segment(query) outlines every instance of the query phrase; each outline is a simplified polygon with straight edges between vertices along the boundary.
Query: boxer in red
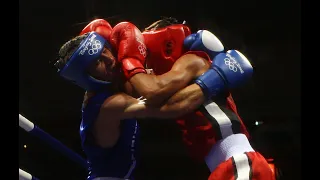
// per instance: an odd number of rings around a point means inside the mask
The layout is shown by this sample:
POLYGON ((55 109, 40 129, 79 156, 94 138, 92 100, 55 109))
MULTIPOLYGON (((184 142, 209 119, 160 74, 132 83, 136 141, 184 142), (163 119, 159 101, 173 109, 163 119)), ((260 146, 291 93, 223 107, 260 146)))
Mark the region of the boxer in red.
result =
MULTIPOLYGON (((218 96, 214 97, 212 101, 207 102, 196 111, 185 115, 175 120, 182 130, 183 140, 192 158, 198 161, 205 160, 211 172, 209 179, 212 180, 255 179, 271 180, 275 178, 271 171, 265 158, 259 153, 253 150, 248 140, 249 134, 237 111, 236 105, 230 92, 227 92, 218 96)), ((205 51, 212 60, 217 54, 215 50, 220 48, 209 47, 218 44, 215 36, 206 31, 200 31, 191 35, 190 29, 185 24, 178 24, 170 25, 165 18, 157 22, 146 28, 143 33, 148 51, 149 55, 146 61, 146 67, 153 69, 155 74, 160 74, 168 72, 177 58, 186 52, 199 51, 205 51)))
MULTIPOLYGON (((209 180, 260 179, 270 180, 275 178, 266 161, 262 155, 252 149, 248 141, 249 136, 248 132, 237 111, 236 105, 230 92, 225 93, 215 97, 212 101, 207 102, 195 112, 189 113, 176 120, 182 131, 183 139, 191 157, 197 161, 205 159, 211 173, 209 180)), ((154 69, 155 74, 161 74, 169 71, 172 65, 179 56, 189 51, 206 51, 211 60, 216 56, 215 48, 209 46, 216 44, 216 37, 205 31, 200 31, 191 35, 190 30, 187 26, 182 24, 170 25, 161 27, 161 20, 146 29, 142 34, 144 35, 146 44, 150 54, 146 61, 146 67, 154 69)))

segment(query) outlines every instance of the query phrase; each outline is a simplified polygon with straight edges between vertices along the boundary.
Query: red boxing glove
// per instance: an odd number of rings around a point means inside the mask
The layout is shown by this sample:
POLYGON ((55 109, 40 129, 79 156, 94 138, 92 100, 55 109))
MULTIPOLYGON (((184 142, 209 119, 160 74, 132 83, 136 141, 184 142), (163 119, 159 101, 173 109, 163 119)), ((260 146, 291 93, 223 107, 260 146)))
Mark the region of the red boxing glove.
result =
POLYGON ((129 79, 134 75, 138 73, 146 73, 143 65, 145 61, 146 53, 146 48, 143 37, 140 31, 136 26, 131 23, 127 22, 121 22, 114 27, 111 34, 110 39, 111 46, 114 47, 118 54, 117 60, 122 64, 122 69, 126 78, 129 79))
POLYGON ((92 21, 81 31, 80 35, 93 31, 95 31, 96 32, 107 40, 109 40, 111 32, 112 32, 112 28, 111 26, 106 20, 102 19, 96 19, 92 21))

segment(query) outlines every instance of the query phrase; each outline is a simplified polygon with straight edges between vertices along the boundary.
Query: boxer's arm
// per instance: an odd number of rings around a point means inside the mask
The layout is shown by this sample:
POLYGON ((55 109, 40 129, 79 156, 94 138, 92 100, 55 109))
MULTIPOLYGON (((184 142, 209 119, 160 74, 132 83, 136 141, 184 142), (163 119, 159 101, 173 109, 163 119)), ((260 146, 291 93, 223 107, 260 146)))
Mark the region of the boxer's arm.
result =
MULTIPOLYGON (((204 95, 200 87, 196 84, 192 84, 179 91, 167 100, 164 104, 159 107, 155 107, 144 104, 141 100, 137 103, 136 99, 129 100, 130 103, 124 109, 123 118, 148 118, 167 119, 176 118, 193 111, 197 108, 204 103, 205 99, 204 95)), ((130 95, 127 99, 131 99, 130 95)))
POLYGON ((101 117, 105 117, 110 118, 110 115, 116 115, 115 117, 119 119, 140 118, 155 118, 162 119, 175 118, 187 113, 194 111, 197 107, 204 103, 205 99, 203 92, 200 87, 196 84, 192 84, 179 91, 167 100, 164 104, 159 107, 150 106, 146 104, 142 98, 138 99, 132 97, 124 93, 120 93, 112 96, 105 101, 100 110, 101 117))
POLYGON ((154 75, 150 75, 142 73, 139 73, 131 77, 129 81, 137 92, 142 96, 146 98, 148 104, 158 105, 162 103, 175 93, 188 85, 191 81, 205 72, 209 68, 209 64, 208 60, 193 54, 186 54, 179 58, 174 64, 171 70, 168 72, 158 76, 154 75))
POLYGON ((93 134, 95 138, 97 144, 104 148, 111 147, 116 143, 119 136, 119 130, 120 120, 128 119, 133 118, 150 118, 165 119, 178 117, 184 114, 191 112, 204 103, 205 100, 203 92, 197 84, 192 84, 173 95, 165 104, 158 108, 145 105, 142 100, 136 99, 128 95, 123 93, 112 96, 107 99, 102 106, 99 114, 97 119, 94 124, 94 129, 93 134))

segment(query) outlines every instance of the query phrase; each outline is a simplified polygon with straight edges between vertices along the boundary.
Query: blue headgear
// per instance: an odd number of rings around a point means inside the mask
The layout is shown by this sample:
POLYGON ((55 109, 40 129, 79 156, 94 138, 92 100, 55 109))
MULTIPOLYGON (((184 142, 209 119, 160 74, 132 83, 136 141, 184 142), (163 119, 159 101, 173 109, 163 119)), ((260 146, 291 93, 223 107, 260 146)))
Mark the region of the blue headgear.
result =
POLYGON ((101 36, 95 32, 90 32, 87 37, 83 40, 81 42, 78 49, 74 52, 67 64, 59 71, 61 76, 68 80, 69 80, 86 90, 93 90, 93 91, 103 88, 111 82, 109 82, 98 80, 88 75, 87 70, 90 64, 99 59, 101 54, 103 51, 105 45, 111 49, 110 44, 101 36))

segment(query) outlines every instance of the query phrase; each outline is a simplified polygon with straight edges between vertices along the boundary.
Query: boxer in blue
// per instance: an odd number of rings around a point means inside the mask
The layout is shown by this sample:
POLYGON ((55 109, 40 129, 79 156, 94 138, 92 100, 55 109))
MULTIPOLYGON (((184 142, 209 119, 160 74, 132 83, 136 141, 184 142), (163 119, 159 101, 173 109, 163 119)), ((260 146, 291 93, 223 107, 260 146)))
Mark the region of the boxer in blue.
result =
POLYGON ((133 172, 136 163, 139 138, 139 127, 135 118, 145 118, 149 117, 160 118, 175 118, 192 111, 213 96, 222 92, 225 88, 237 86, 239 82, 244 82, 251 76, 252 67, 245 57, 237 51, 230 51, 220 54, 211 65, 207 59, 196 54, 189 53, 182 56, 175 62, 170 71, 159 76, 147 74, 142 64, 146 56, 144 42, 140 32, 135 26, 130 23, 125 22, 119 24, 110 30, 109 37, 102 36, 95 32, 85 33, 72 39, 64 44, 59 51, 59 58, 56 64, 61 76, 86 90, 82 111, 82 119, 80 130, 83 149, 87 156, 89 168, 89 174, 88 179, 133 179, 133 172), (223 60, 229 56, 235 57, 234 61, 241 65, 244 69, 244 74, 236 74, 230 70, 223 60), (154 106, 150 101, 156 96, 157 102, 162 101, 161 106, 154 106), (148 87, 154 89, 158 87, 158 91, 150 94, 148 87), (135 79, 139 81, 144 80, 139 84, 135 83, 134 88, 131 84, 135 79), (195 83, 190 84, 195 79, 195 83))

